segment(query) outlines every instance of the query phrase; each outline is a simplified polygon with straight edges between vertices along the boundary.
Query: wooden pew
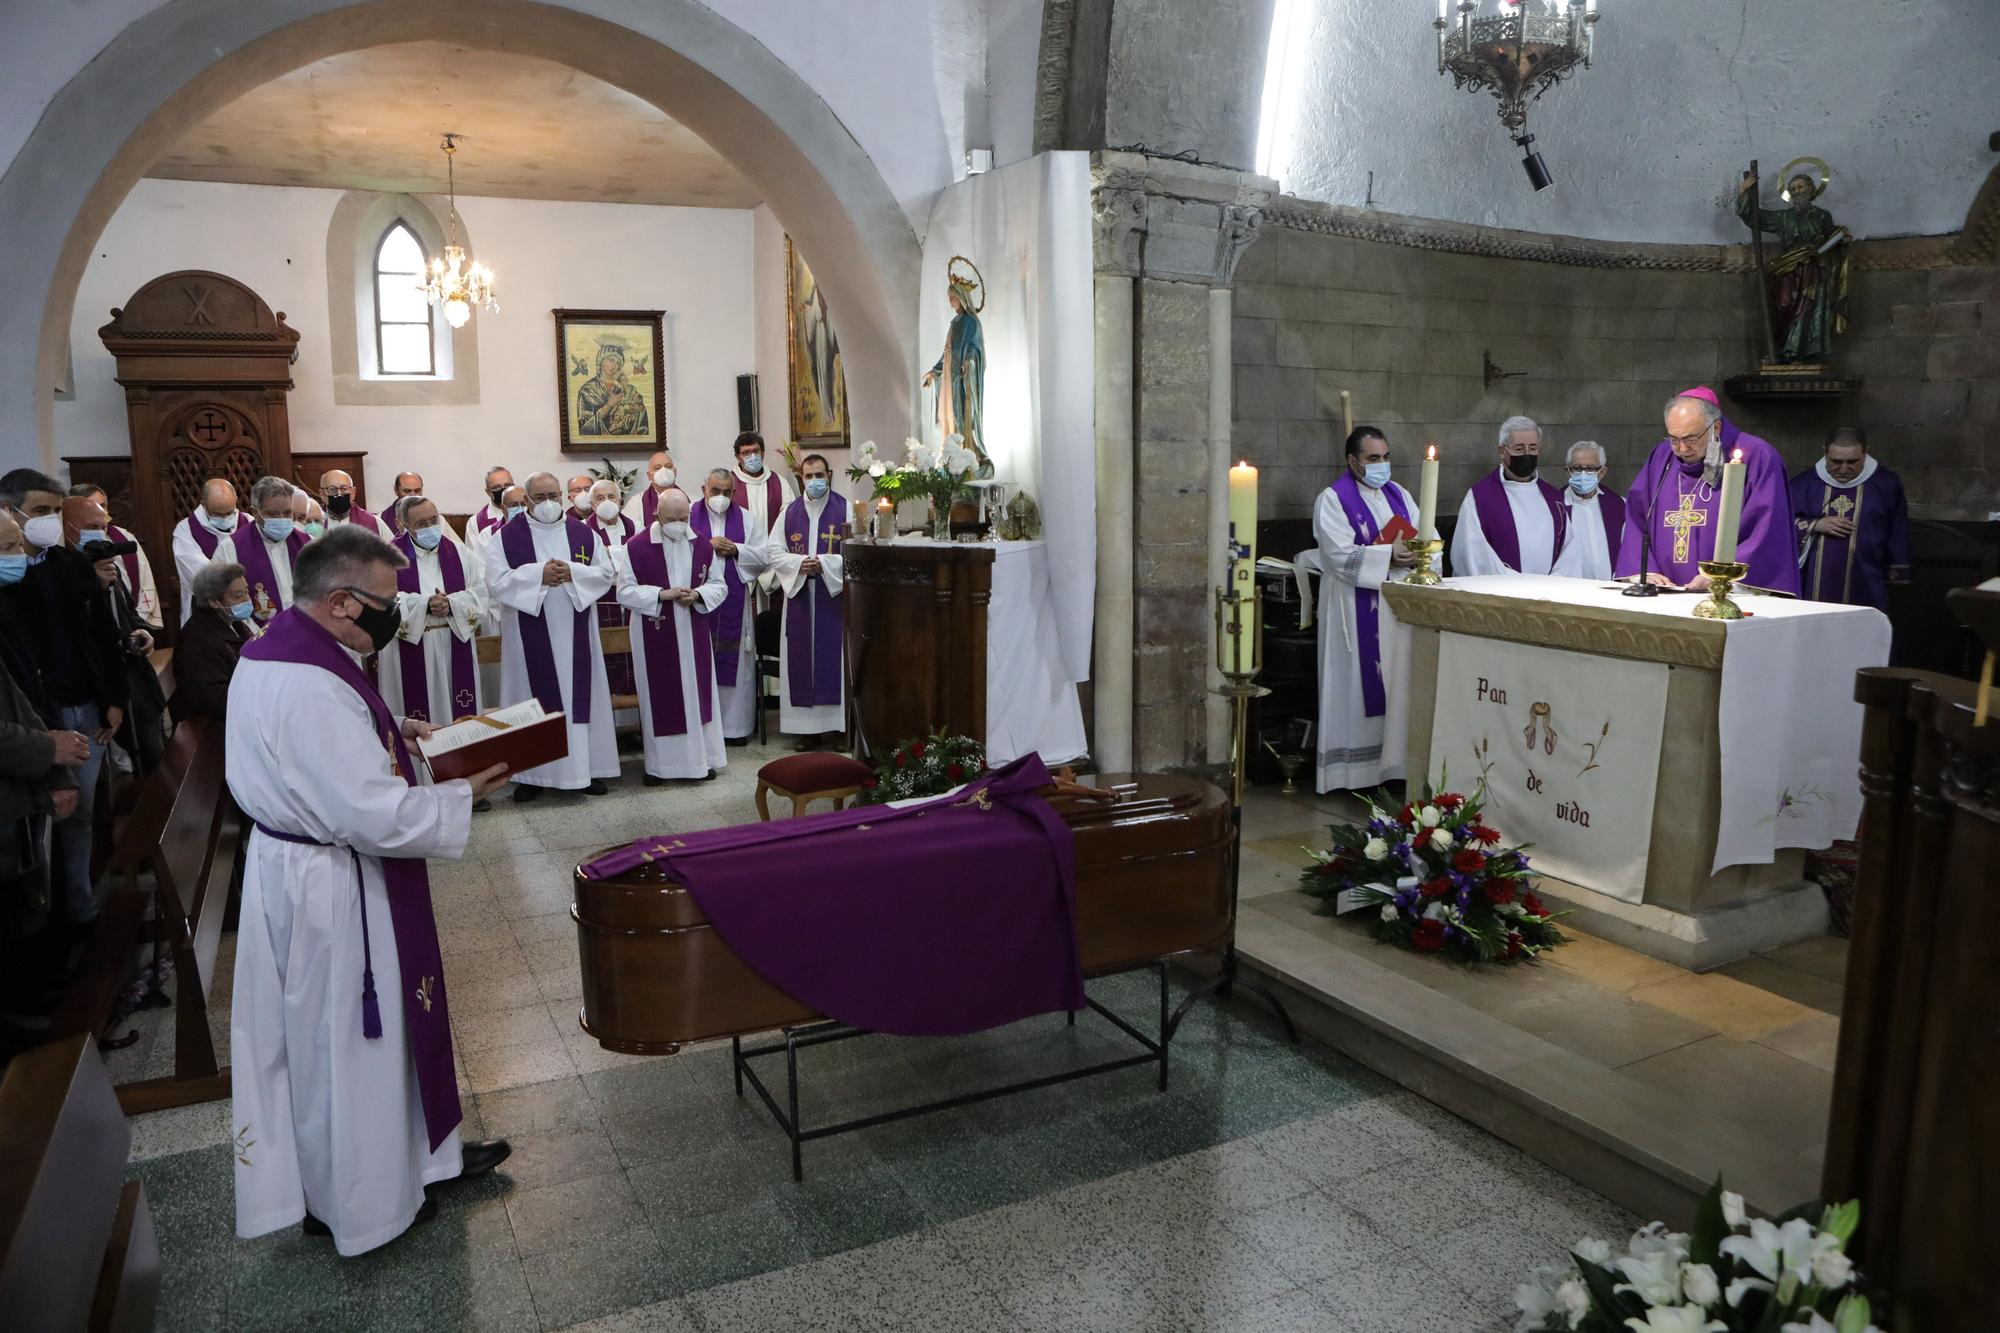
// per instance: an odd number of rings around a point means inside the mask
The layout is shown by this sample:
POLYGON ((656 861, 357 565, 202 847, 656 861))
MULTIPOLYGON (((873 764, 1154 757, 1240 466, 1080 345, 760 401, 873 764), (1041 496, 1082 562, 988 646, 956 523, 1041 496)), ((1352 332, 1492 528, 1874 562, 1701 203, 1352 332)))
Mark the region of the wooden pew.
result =
POLYGON ((158 1302, 161 1270, 157 1239, 140 1182, 124 1182, 131 1131, 88 1033, 80 1033, 15 1056, 0 1083, 0 1326, 18 1332, 145 1329, 152 1326, 158 1302))

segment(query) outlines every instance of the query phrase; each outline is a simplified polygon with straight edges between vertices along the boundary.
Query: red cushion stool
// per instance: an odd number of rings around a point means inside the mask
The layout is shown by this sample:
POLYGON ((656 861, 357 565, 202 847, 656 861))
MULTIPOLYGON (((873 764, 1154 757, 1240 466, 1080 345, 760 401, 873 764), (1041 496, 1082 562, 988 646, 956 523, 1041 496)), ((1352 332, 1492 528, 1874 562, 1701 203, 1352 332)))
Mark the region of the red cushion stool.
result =
POLYGON ((792 816, 801 815, 813 799, 833 798, 836 809, 862 790, 864 783, 874 775, 870 766, 848 756, 834 752, 809 752, 786 756, 767 763, 759 771, 755 797, 761 820, 771 820, 766 793, 773 792, 792 800, 792 816))

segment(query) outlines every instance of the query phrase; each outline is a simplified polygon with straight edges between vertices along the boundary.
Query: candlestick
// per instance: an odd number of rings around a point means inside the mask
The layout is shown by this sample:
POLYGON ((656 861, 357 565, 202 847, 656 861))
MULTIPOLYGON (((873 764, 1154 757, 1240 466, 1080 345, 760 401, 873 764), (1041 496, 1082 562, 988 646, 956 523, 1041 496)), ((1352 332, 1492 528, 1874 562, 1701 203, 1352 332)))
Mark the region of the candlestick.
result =
POLYGON ((1422 465, 1420 491, 1418 534, 1421 539, 1428 540, 1436 537, 1435 523, 1439 468, 1437 457, 1437 447, 1434 442, 1428 445, 1426 458, 1422 465))
POLYGON ((1742 450, 1738 448, 1723 469, 1723 483, 1713 559, 1719 563, 1735 562, 1741 509, 1746 470, 1742 457, 1742 450))
MULTIPOLYGON (((1255 574, 1258 471, 1245 460, 1229 470, 1229 580, 1227 586, 1231 594, 1252 602, 1256 597, 1255 574)), ((1229 669, 1239 672, 1252 672, 1255 667, 1245 666, 1254 658, 1254 647, 1239 636, 1234 639, 1229 669)))

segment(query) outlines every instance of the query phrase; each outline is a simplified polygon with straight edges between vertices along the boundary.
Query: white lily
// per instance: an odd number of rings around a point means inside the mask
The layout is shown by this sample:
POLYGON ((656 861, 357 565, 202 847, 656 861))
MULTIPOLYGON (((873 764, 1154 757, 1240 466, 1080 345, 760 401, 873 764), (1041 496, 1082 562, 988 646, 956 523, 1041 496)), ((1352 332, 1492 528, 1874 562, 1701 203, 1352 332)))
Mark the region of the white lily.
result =
POLYGON ((1712 1266, 1705 1264, 1683 1264, 1680 1271, 1681 1289, 1688 1302, 1706 1307, 1715 1305, 1721 1298, 1720 1284, 1712 1266))
POLYGON ((878 478, 886 474, 887 468, 883 463, 871 459, 867 465, 867 472, 871 478, 878 478))
POLYGON ((1707 1311, 1697 1305, 1656 1306, 1646 1311, 1646 1318, 1628 1317, 1624 1322, 1627 1327, 1641 1333, 1726 1333, 1727 1326, 1722 1320, 1709 1318, 1707 1311))
POLYGON ((1633 1234, 1628 1244, 1628 1253, 1637 1258, 1645 1258, 1654 1254, 1664 1252, 1673 1254, 1677 1262, 1687 1257, 1690 1238, 1688 1234, 1668 1231, 1664 1223, 1654 1221, 1633 1234))
POLYGON ((1539 1266, 1531 1275, 1531 1280, 1517 1285, 1514 1294, 1515 1304, 1521 1316, 1516 1325, 1517 1333, 1527 1333, 1544 1327, 1547 1319, 1559 1310, 1554 1271, 1546 1266, 1539 1266))
POLYGON ((1571 1278, 1558 1285, 1556 1293, 1557 1301, 1561 1306, 1569 1326, 1573 1329, 1579 1327, 1590 1307, 1590 1299, 1587 1287, 1580 1278, 1571 1278))
POLYGON ((1680 1259, 1671 1249, 1659 1248, 1637 1257, 1626 1257, 1616 1260, 1616 1268, 1627 1280, 1617 1285, 1614 1290, 1635 1292, 1648 1306, 1672 1306, 1681 1298, 1680 1259))
POLYGON ((1612 1256, 1612 1249, 1607 1241, 1597 1238, 1584 1238, 1575 1243, 1571 1248, 1574 1256, 1601 1267, 1609 1267, 1612 1256))
POLYGON ((1388 855, 1388 845, 1385 840, 1379 837, 1371 837, 1366 842, 1362 850, 1365 859, 1372 862, 1383 861, 1388 855))
POLYGON ((1392 923, 1398 920, 1400 916, 1399 910, 1393 902, 1384 902, 1380 914, 1381 920, 1386 923, 1392 923))
POLYGON ((1758 1217, 1749 1222, 1748 1233, 1725 1238, 1719 1245, 1720 1253, 1737 1258, 1766 1281, 1782 1288, 1788 1279, 1795 1286, 1811 1280, 1814 1258, 1821 1253, 1839 1248, 1838 1238, 1817 1229, 1811 1222, 1794 1218, 1780 1226, 1758 1217))
POLYGON ((1733 1230, 1742 1228, 1746 1224, 1747 1214, 1743 1195, 1724 1189, 1720 1195, 1720 1203, 1725 1223, 1733 1230))
POLYGON ((1422 915, 1424 919, 1443 921, 1449 920, 1449 913, 1441 901, 1431 901, 1423 910, 1422 915))
POLYGON ((1837 1290, 1847 1285, 1853 1278, 1853 1265, 1851 1260, 1841 1249, 1825 1249, 1814 1254, 1811 1263, 1812 1280, 1819 1286, 1832 1290, 1837 1290))
POLYGON ((1836 1325, 1817 1312, 1808 1312, 1807 1322, 1790 1321, 1781 1326, 1780 1333, 1837 1333, 1836 1325))

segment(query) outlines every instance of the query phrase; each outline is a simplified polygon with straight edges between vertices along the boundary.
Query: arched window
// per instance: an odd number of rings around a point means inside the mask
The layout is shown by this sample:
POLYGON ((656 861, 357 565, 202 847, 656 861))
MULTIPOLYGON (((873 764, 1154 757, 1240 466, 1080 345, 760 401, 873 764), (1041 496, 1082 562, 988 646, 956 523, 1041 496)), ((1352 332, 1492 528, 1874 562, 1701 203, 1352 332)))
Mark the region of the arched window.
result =
POLYGON ((376 363, 382 375, 432 376, 436 374, 432 309, 422 289, 426 262, 422 245, 408 224, 399 216, 382 235, 374 255, 376 363))

